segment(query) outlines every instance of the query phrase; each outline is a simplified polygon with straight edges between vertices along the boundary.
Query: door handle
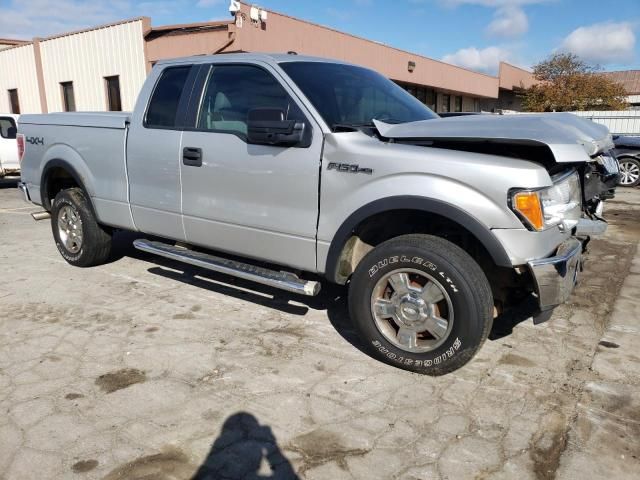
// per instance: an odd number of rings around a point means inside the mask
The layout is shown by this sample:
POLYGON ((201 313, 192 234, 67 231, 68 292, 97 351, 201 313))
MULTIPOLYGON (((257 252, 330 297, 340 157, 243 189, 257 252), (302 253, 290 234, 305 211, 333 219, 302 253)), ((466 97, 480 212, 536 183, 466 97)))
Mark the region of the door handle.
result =
POLYGON ((202 167, 202 149, 198 148, 184 147, 183 150, 183 164, 187 166, 202 167))

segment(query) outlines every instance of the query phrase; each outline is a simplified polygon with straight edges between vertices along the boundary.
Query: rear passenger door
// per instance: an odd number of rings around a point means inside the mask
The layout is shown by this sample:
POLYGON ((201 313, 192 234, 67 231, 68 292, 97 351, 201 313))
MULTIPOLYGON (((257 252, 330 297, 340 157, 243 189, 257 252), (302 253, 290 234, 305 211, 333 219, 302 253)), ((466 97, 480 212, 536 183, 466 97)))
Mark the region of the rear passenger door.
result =
POLYGON ((127 142, 127 164, 129 180, 130 202, 134 223, 140 231, 178 240, 185 240, 181 211, 181 193, 180 172, 182 129, 189 99, 198 68, 191 65, 176 65, 151 74, 156 76, 156 81, 147 82, 152 86, 146 85, 140 95, 140 99, 150 98, 148 105, 137 105, 132 119, 127 142))
POLYGON ((186 240, 191 243, 307 270, 316 270, 315 241, 318 205, 319 168, 323 138, 319 127, 302 107, 288 87, 279 80, 278 72, 267 64, 220 63, 202 66, 190 106, 188 124, 183 135, 183 158, 181 164, 183 215, 186 240), (311 144, 305 148, 249 144, 247 140, 247 116, 251 109, 274 108, 284 111, 286 118, 305 122, 311 144))

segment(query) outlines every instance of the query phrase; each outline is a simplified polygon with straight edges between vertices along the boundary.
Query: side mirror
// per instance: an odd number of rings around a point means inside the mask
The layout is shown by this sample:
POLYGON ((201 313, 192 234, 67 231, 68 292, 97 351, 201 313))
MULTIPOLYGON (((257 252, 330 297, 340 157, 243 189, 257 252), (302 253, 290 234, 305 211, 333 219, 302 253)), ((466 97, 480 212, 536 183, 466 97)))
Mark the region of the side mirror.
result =
POLYGON ((15 127, 9 127, 7 130, 7 138, 10 139, 16 139, 17 135, 17 128, 15 127))
POLYGON ((304 122, 292 120, 285 120, 285 115, 283 111, 278 109, 266 109, 253 109, 248 112, 247 133, 249 143, 255 144, 279 146, 298 146, 303 140, 306 127, 304 122))

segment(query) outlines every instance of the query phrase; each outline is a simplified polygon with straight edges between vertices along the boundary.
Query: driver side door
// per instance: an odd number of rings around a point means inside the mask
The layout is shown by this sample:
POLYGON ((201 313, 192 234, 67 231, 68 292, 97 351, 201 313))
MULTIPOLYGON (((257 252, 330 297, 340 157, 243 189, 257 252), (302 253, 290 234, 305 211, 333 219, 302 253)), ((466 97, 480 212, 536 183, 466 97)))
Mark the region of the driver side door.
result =
POLYGON ((318 213, 319 171, 323 138, 320 129, 298 103, 293 94, 268 64, 255 64, 222 63, 201 66, 201 95, 193 94, 190 108, 192 125, 183 132, 181 169, 182 187, 182 210, 186 242, 305 270, 316 271, 316 229, 318 213), (248 114, 252 109, 282 109, 286 118, 304 122, 311 143, 305 148, 250 144, 247 137, 248 114))

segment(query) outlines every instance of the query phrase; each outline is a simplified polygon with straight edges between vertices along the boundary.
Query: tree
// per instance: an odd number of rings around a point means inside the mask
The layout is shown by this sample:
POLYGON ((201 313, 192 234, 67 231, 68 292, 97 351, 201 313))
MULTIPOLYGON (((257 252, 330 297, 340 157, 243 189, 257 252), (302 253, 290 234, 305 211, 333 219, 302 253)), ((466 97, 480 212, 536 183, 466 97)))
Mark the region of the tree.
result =
POLYGON ((535 65, 533 72, 538 83, 525 90, 523 94, 523 106, 526 111, 538 112, 591 110, 623 110, 626 106, 625 98, 627 94, 622 86, 601 74, 601 69, 596 66, 591 66, 572 53, 558 53, 535 65))

